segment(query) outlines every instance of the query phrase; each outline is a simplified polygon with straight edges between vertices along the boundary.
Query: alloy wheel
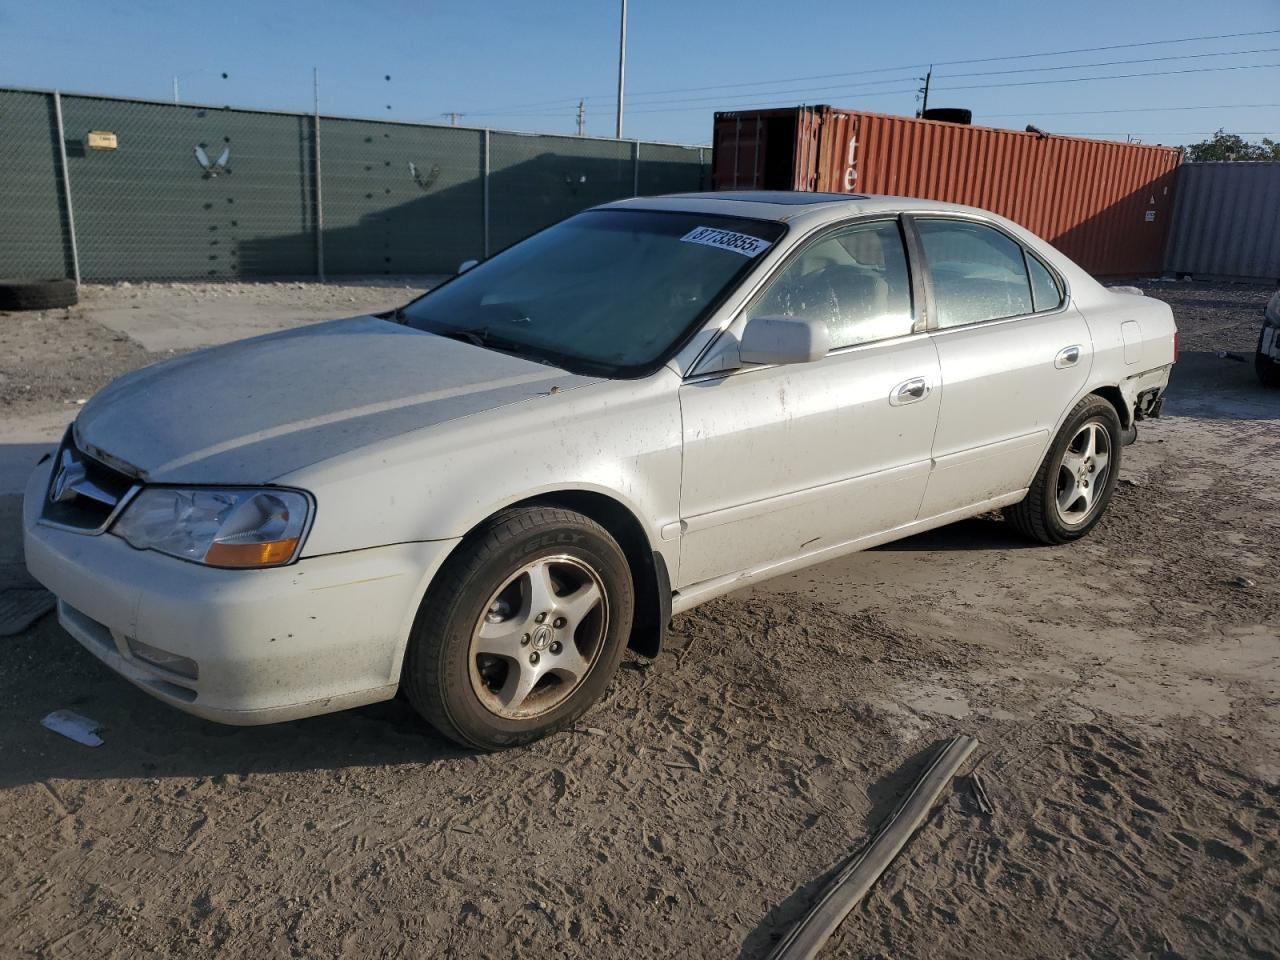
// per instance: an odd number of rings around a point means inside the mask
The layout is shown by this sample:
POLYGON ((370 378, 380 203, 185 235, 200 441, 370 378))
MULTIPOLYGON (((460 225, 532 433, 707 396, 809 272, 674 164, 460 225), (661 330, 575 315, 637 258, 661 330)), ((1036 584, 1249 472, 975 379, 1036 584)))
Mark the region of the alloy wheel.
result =
POLYGON ((1096 420, 1090 420, 1081 426, 1064 451, 1059 469, 1055 500, 1058 515, 1063 523, 1075 526, 1085 522, 1092 514, 1107 483, 1111 458, 1111 437, 1104 425, 1096 420))
POLYGON ((473 632, 468 658, 473 691, 488 711, 506 719, 526 719, 548 712, 566 700, 586 678, 602 650, 608 627, 608 600, 601 576, 582 560, 562 555, 536 559, 517 570, 494 592, 473 632))

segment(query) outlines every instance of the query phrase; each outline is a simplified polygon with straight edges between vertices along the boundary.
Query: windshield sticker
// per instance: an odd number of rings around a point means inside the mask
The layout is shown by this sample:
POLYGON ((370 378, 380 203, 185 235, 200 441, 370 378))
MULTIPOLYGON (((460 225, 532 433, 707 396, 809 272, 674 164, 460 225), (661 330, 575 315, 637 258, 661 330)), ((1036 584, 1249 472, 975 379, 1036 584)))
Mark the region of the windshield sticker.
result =
POLYGON ((769 247, 769 241, 740 233, 700 225, 681 238, 682 241, 706 245, 734 252, 747 257, 754 257, 769 247))

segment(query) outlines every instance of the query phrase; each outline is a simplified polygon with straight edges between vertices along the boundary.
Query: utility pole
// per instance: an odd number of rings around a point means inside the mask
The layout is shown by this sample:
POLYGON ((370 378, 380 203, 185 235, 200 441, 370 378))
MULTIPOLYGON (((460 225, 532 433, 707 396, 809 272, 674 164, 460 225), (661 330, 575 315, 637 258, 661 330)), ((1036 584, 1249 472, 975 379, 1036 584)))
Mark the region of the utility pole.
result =
POLYGON ((174 103, 177 104, 180 102, 179 95, 179 79, 177 75, 174 75, 172 80, 173 88, 173 95, 174 103))
POLYGON ((617 102, 616 139, 622 139, 623 135, 625 63, 626 38, 627 0, 621 0, 621 13, 617 102))
POLYGON ((315 219, 316 263, 318 279, 323 283, 326 279, 324 256, 324 225, 323 214, 320 127, 320 91, 318 67, 313 67, 313 105, 314 109, 313 120, 313 157, 315 184, 315 219))
POLYGON ((924 84, 920 91, 922 98, 922 104, 920 109, 917 113, 917 117, 921 117, 928 108, 928 101, 932 70, 932 65, 931 63, 925 77, 921 78, 924 84))
POLYGON ((465 116, 465 114, 457 112, 447 112, 441 115, 449 118, 451 126, 457 126, 459 119, 465 116))
POLYGON ((585 100, 580 99, 577 111, 577 135, 582 138, 585 134, 585 100))

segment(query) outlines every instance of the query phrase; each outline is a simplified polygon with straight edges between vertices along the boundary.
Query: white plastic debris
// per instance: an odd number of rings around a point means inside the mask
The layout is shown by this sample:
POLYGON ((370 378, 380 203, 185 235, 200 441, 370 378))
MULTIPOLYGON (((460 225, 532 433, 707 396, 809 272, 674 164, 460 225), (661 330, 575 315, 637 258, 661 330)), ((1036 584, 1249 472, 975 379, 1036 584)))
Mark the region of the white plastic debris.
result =
POLYGON ((98 747, 104 742, 97 734, 100 725, 95 721, 69 710, 54 710, 40 721, 44 727, 88 747, 98 747))

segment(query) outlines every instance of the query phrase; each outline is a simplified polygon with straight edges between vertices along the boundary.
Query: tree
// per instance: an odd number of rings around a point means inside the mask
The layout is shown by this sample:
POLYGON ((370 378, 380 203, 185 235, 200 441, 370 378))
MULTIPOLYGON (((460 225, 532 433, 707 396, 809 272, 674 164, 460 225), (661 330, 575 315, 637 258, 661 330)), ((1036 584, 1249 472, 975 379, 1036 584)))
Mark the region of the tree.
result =
POLYGON ((1220 128, 1211 139, 1187 146, 1186 160, 1193 162, 1216 161, 1280 161, 1280 143, 1264 137, 1260 143, 1252 143, 1235 134, 1228 134, 1220 128))

